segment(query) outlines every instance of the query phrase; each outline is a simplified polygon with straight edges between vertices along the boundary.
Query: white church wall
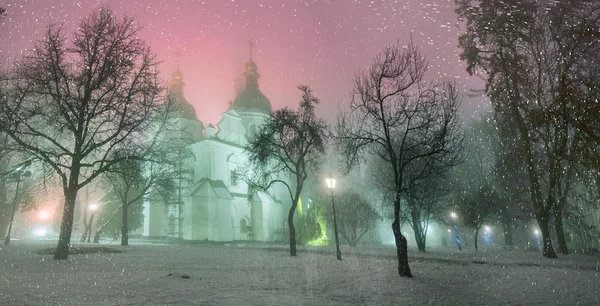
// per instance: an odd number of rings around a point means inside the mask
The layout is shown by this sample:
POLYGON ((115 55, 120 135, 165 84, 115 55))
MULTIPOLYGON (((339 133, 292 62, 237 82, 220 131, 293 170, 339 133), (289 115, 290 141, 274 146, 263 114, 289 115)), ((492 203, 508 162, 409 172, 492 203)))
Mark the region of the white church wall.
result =
POLYGON ((164 202, 159 200, 150 198, 144 201, 144 226, 143 235, 144 237, 153 238, 163 237, 167 235, 168 218, 165 207, 164 202))
POLYGON ((214 241, 233 241, 233 226, 231 218, 231 200, 221 199, 215 199, 211 201, 210 206, 211 210, 210 215, 212 215, 214 222, 211 222, 211 228, 209 240, 214 241))
POLYGON ((248 240, 248 233, 241 228, 241 220, 244 219, 246 220, 246 225, 249 226, 251 225, 250 218, 250 208, 247 202, 247 198, 243 197, 234 197, 231 207, 231 220, 233 228, 232 232, 233 236, 233 240, 248 240))
POLYGON ((217 124, 219 131, 217 135, 220 138, 228 142, 234 143, 242 146, 246 144, 245 133, 241 118, 234 110, 230 110, 222 114, 222 120, 217 124))

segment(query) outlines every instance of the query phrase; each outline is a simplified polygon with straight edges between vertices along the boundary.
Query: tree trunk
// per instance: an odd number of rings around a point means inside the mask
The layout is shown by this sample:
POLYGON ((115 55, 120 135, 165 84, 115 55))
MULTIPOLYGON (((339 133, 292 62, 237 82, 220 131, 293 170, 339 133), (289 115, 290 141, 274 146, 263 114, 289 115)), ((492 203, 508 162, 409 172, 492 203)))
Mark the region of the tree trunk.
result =
POLYGON ((351 234, 351 239, 348 239, 349 245, 352 247, 356 247, 358 239, 356 227, 352 227, 350 230, 351 234))
POLYGON ((99 243, 99 241, 100 235, 104 229, 115 217, 120 209, 116 209, 112 214, 111 216, 106 222, 96 229, 96 231, 94 235, 93 243, 99 243))
POLYGON ((290 248, 290 256, 295 256, 297 255, 296 250, 296 245, 295 228, 293 222, 294 211, 295 211, 297 205, 297 201, 294 201, 290 210, 288 214, 288 220, 289 232, 290 240, 289 238, 290 248))
POLYGON ((93 242, 94 243, 99 243, 100 233, 101 235, 101 230, 97 230, 94 235, 93 242))
POLYGON ((87 243, 90 243, 91 234, 91 230, 95 214, 92 214, 89 221, 87 231, 87 243))
MULTIPOLYGON (((7 195, 6 181, 4 179, 0 179, 0 234, 4 234, 4 238, 6 236, 6 232, 8 228, 10 217, 9 211, 11 211, 7 195)), ((0 157, 0 172, 6 170, 5 163, 3 162, 3 158, 0 157)))
POLYGON ((424 230, 419 226, 416 226, 414 230, 415 230, 415 238, 419 252, 425 252, 425 238, 426 234, 424 234, 424 230))
POLYGON ((394 220, 392 224, 392 229, 394 234, 396 246, 398 262, 398 274, 402 277, 412 277, 411 271, 409 266, 407 252, 407 242, 406 238, 402 234, 400 228, 400 218, 399 214, 400 208, 400 200, 398 194, 394 204, 394 220))
POLYGON ((557 258, 557 256, 552 244, 550 237, 549 225, 549 221, 547 217, 542 216, 538 218, 538 222, 542 236, 543 242, 542 240, 543 246, 543 256, 549 258, 557 258))
POLYGON ((122 218, 121 237, 121 245, 126 246, 128 245, 128 225, 127 210, 128 206, 123 204, 122 209, 122 218))
POLYGON ((80 242, 85 242, 86 238, 88 238, 90 234, 89 232, 90 228, 89 226, 85 225, 83 234, 82 235, 80 239, 80 242))
POLYGON ((478 236, 479 228, 476 228, 475 231, 474 244, 475 250, 478 250, 478 236))
POLYGON ((417 244, 418 250, 421 252, 425 252, 425 246, 426 248, 425 239, 426 235, 425 230, 422 225, 421 223, 420 216, 419 212, 414 209, 411 209, 412 227, 414 232, 415 240, 417 244))
POLYGON ((504 244, 508 246, 513 246, 512 229, 512 225, 510 221, 506 220, 501 224, 503 224, 504 240, 504 244))
POLYGON ((54 255, 54 259, 67 259, 69 253, 73 222, 75 204, 77 196, 78 189, 76 183, 71 181, 68 186, 65 193, 65 204, 63 210, 63 215, 60 229, 59 240, 54 255))
POLYGON ((562 211, 561 209, 557 209, 554 214, 555 222, 555 230, 557 235, 558 243, 558 251, 562 254, 567 255, 569 254, 566 240, 564 232, 563 221, 562 211))

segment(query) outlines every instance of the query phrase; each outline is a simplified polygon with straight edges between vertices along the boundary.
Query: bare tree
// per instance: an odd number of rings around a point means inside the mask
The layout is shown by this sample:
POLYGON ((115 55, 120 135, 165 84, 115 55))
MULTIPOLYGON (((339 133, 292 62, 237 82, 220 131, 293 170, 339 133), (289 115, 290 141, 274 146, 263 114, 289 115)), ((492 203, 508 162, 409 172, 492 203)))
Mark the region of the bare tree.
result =
MULTIPOLYGON (((520 139, 520 150, 525 159, 528 175, 531 203, 543 237, 543 255, 550 258, 557 257, 550 238, 549 218, 554 217, 560 252, 568 254, 562 223, 564 209, 571 185, 573 161, 577 159, 578 150, 574 150, 578 145, 581 129, 577 127, 576 106, 582 95, 581 89, 587 81, 579 72, 581 67, 597 62, 597 47, 600 43, 598 28, 600 21, 600 4, 596 1, 588 0, 566 1, 521 1, 459 0, 457 12, 460 19, 466 20, 466 29, 459 39, 459 43, 463 50, 461 57, 467 61, 469 74, 482 72, 486 79, 486 90, 491 99, 495 112, 503 114, 502 118, 513 122, 520 139)), ((588 113, 589 122, 594 114, 588 113)))
MULTIPOLYGON (((4 133, 0 132, 0 233, 3 234, 5 229, 7 229, 10 218, 10 203, 8 195, 8 184, 11 171, 10 166, 11 159, 13 155, 10 138, 4 133)), ((8 90, 9 83, 5 74, 0 73, 0 105, 9 102, 4 100, 7 99, 9 95, 8 90)))
MULTIPOLYGON (((336 217, 338 225, 338 231, 351 247, 355 247, 360 239, 368 232, 376 227, 381 217, 364 197, 355 191, 342 191, 336 198, 336 217)), ((327 204, 326 213, 329 220, 333 220, 332 206, 327 204)))
POLYGON ((387 46, 375 59, 369 70, 357 74, 348 111, 342 113, 338 121, 336 138, 343 165, 343 172, 347 173, 366 154, 373 155, 385 161, 393 173, 394 217, 392 228, 395 238, 398 260, 398 272, 400 276, 412 277, 407 257, 407 241, 400 231, 400 213, 403 194, 413 185, 439 171, 445 171, 455 165, 460 159, 459 155, 462 148, 462 137, 458 115, 459 100, 456 88, 453 83, 426 83, 424 77, 427 67, 426 61, 412 42, 404 47, 398 44, 387 46), (406 169, 415 165, 410 176, 406 169), (417 171, 416 164, 420 167, 417 171))
POLYGON ((326 138, 327 125, 322 119, 317 117, 314 110, 315 106, 319 101, 308 86, 301 85, 297 88, 302 92, 302 99, 298 110, 292 110, 287 107, 273 112, 258 132, 255 138, 246 146, 245 150, 249 157, 250 168, 259 175, 250 176, 244 175, 251 191, 259 189, 266 190, 276 183, 284 184, 288 191, 292 204, 289 210, 288 219, 290 242, 290 256, 296 256, 296 237, 294 223, 294 216, 305 182, 311 169, 316 171, 322 163, 325 151, 324 146, 326 138), (293 182, 289 183, 279 177, 283 174, 290 174, 293 178, 293 182))
POLYGON ((404 197, 406 204, 401 210, 401 212, 413 230, 418 250, 422 252, 426 251, 426 240, 428 228, 430 223, 435 220, 441 220, 448 212, 448 205, 446 201, 449 191, 449 187, 444 181, 448 178, 443 174, 432 176, 426 179, 420 184, 411 188, 406 192, 404 197))
POLYGON ((489 221, 491 217, 495 212, 498 204, 498 195, 489 185, 480 185, 479 186, 463 189, 459 189, 456 196, 455 203, 460 218, 463 224, 474 230, 474 244, 476 251, 478 248, 478 237, 479 231, 486 221, 489 221))
POLYGON ((139 153, 119 151, 114 153, 121 155, 128 156, 135 156, 144 160, 124 160, 113 167, 105 173, 106 180, 111 184, 113 190, 118 196, 120 203, 120 209, 122 213, 121 224, 121 245, 128 245, 128 209, 133 205, 140 205, 142 200, 152 192, 164 192, 165 189, 168 192, 174 193, 176 188, 175 181, 179 177, 177 161, 181 156, 174 148, 170 149, 167 146, 166 150, 158 150, 154 149, 141 156, 139 153))
POLYGON ((45 36, 17 66, 15 76, 17 93, 1 105, 0 131, 6 133, 15 143, 47 165, 60 179, 65 199, 59 238, 54 259, 66 259, 69 252, 74 210, 78 191, 127 157, 113 154, 118 149, 132 147, 143 147, 156 115, 164 98, 164 89, 158 73, 158 62, 147 44, 139 38, 140 28, 134 19, 128 17, 116 18, 110 8, 103 7, 82 20, 70 40, 64 35, 62 26, 52 25, 48 27, 45 36))

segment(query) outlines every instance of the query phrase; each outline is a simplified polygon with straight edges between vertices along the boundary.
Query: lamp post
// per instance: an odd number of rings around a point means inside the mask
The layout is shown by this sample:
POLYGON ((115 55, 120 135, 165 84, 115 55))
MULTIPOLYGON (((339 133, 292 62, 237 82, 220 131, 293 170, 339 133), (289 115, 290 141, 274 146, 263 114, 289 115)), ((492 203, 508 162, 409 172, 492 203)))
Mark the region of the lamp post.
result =
POLYGON ((24 179, 21 177, 27 177, 31 176, 31 172, 27 171, 23 172, 24 168, 28 166, 30 162, 26 162, 13 171, 12 175, 16 178, 16 185, 15 196, 13 202, 13 207, 11 217, 8 228, 4 243, 5 246, 10 244, 10 237, 13 224, 14 220, 14 216, 17 209, 18 208, 20 183, 24 179))
POLYGON ((327 188, 330 189, 331 193, 332 205, 333 213, 334 227, 335 237, 336 247, 337 253, 336 253, 338 261, 339 260, 341 260, 341 252, 340 252, 338 236, 337 223, 335 210, 334 197, 334 190, 336 186, 336 182, 335 177, 334 179, 330 172, 329 175, 326 179, 327 188))
POLYGON ((91 229, 95 214, 97 209, 98 209, 98 205, 96 204, 90 204, 89 208, 90 212, 91 210, 90 219, 88 223, 87 238, 87 243, 90 243, 91 231, 91 229))
POLYGON ((461 251, 462 250, 459 235, 458 228, 456 224, 456 220, 457 216, 455 212, 451 212, 451 217, 453 221, 453 225, 455 232, 455 238, 459 251, 461 251))
POLYGON ((535 228, 534 233, 536 239, 536 243, 538 248, 541 247, 540 232, 540 231, 536 229, 535 228))

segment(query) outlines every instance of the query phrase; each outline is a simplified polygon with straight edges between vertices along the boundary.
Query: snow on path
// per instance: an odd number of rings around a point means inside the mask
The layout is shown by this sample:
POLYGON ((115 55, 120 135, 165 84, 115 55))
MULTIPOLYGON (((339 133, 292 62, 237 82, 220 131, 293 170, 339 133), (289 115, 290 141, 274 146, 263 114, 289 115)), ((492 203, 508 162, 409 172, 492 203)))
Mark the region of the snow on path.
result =
POLYGON ((121 254, 103 254, 71 255, 68 260, 56 261, 50 256, 37 255, 32 252, 55 244, 17 242, 0 250, 0 305, 283 305, 550 305, 600 305, 600 280, 597 261, 598 257, 571 255, 550 262, 535 253, 497 251, 467 252, 436 250, 426 254, 410 253, 411 266, 415 279, 399 278, 396 273, 396 261, 391 248, 343 248, 343 261, 337 261, 332 248, 301 250, 297 257, 290 257, 285 248, 252 248, 203 245, 159 245, 109 246, 125 252, 121 254))

